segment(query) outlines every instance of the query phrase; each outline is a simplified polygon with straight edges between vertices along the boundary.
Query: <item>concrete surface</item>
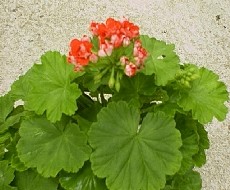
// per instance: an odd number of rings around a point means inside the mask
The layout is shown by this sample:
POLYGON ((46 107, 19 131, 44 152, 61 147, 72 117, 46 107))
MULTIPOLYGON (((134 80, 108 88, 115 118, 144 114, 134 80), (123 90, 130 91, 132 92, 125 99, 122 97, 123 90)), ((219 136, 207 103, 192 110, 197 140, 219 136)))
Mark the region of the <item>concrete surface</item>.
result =
MULTIPOLYGON (((213 70, 220 75, 221 80, 228 84, 228 90, 230 90, 230 0, 121 0, 99 0, 64 0, 60 1, 52 0, 0 0, 0 94, 6 93, 9 89, 11 83, 20 75, 29 69, 32 64, 38 60, 41 54, 48 50, 59 50, 63 53, 68 52, 68 43, 74 37, 80 37, 84 34, 88 34, 88 27, 91 20, 102 22, 108 17, 113 17, 118 19, 124 16, 128 18, 140 26, 142 34, 147 34, 155 37, 175 44, 177 53, 179 54, 182 62, 191 62, 201 66, 205 66, 213 70)), ((211 147, 207 154, 207 163, 203 168, 199 170, 202 174, 203 184, 203 190, 230 190, 230 113, 227 118, 223 123, 217 122, 215 119, 207 128, 211 142, 211 147)))

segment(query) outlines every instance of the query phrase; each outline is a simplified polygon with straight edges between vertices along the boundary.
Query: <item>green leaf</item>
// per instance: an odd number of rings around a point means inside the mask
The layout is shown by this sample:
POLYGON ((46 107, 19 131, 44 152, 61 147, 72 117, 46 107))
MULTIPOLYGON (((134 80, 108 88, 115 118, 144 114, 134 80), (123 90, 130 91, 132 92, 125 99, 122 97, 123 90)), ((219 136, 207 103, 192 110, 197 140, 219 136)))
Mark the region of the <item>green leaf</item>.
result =
POLYGON ((59 171, 63 169, 68 172, 77 172, 83 165, 85 161, 89 159, 89 156, 91 152, 90 148, 87 144, 87 138, 85 134, 79 130, 79 128, 76 124, 70 123, 64 124, 60 122, 60 123, 53 124, 45 118, 41 117, 39 118, 32 118, 28 120, 23 121, 20 128, 19 133, 21 137, 18 143, 17 147, 19 158, 24 162, 27 167, 36 167, 39 173, 46 177, 50 176, 55 177, 59 171))
POLYGON ((5 132, 7 133, 0 134, 0 144, 6 143, 4 142, 11 138, 11 134, 9 132, 5 132))
POLYGON ((182 108, 178 106, 177 102, 180 98, 180 96, 179 92, 174 90, 170 88, 169 88, 167 89, 166 89, 168 97, 168 99, 167 100, 162 102, 162 103, 155 106, 155 111, 162 111, 167 115, 172 115, 170 116, 174 117, 176 112, 182 113, 184 112, 182 108))
POLYGON ((180 131, 183 145, 182 146, 180 150, 182 154, 183 158, 181 163, 181 167, 179 172, 177 173, 181 174, 185 174, 188 170, 194 166, 193 156, 198 153, 199 149, 199 136, 198 136, 196 131, 197 129, 197 122, 195 121, 190 117, 185 115, 179 114, 177 114, 176 117, 176 128, 180 131))
POLYGON ((167 185, 161 190, 172 190, 171 186, 167 185))
POLYGON ((86 134, 90 128, 90 127, 92 123, 92 122, 84 118, 79 115, 75 115, 74 114, 73 119, 77 120, 77 122, 82 132, 83 130, 86 134))
POLYGON ((4 160, 5 161, 0 161, 0 189, 3 190, 13 190, 14 188, 8 185, 13 181, 14 177, 14 169, 9 166, 8 161, 4 160))
POLYGON ((218 80, 218 75, 207 69, 203 68, 201 68, 199 73, 200 77, 191 83, 191 87, 186 90, 181 91, 181 98, 178 103, 185 111, 188 111, 192 110, 192 114, 194 119, 197 119, 200 123, 205 124, 211 121, 212 121, 213 117, 215 117, 220 121, 224 120, 226 116, 228 110, 226 106, 225 107, 224 102, 228 100, 228 92, 227 92, 225 84, 219 81, 218 80))
POLYGON ((0 98, 0 124, 5 122, 5 121, 7 117, 11 112, 12 111, 14 106, 14 102, 11 96, 9 95, 11 94, 7 94, 1 97, 0 98))
POLYGON ((59 181, 60 181, 61 186, 65 188, 67 190, 107 190, 107 188, 105 184, 105 180, 97 178, 93 173, 89 162, 86 162, 83 168, 77 173, 68 173, 62 174, 59 181))
POLYGON ((0 160, 3 160, 4 159, 5 149, 5 145, 4 144, 0 144, 0 160))
POLYGON ((184 175, 176 175, 174 179, 172 187, 173 187, 172 190, 201 190, 202 186, 202 181, 199 173, 191 170, 191 171, 187 173, 184 175))
POLYGON ((147 76, 141 73, 139 73, 135 76, 130 78, 131 77, 124 76, 121 82, 121 87, 120 91, 114 94, 113 99, 115 101, 123 100, 133 104, 135 100, 135 105, 139 105, 140 100, 144 101, 143 100, 143 96, 149 96, 153 95, 156 90, 156 86, 154 82, 154 76, 147 76))
POLYGON ((48 52, 42 56, 41 59, 42 64, 36 64, 34 65, 30 74, 32 80, 30 81, 31 89, 28 94, 26 98, 25 106, 28 110, 35 111, 39 115, 43 114, 46 110, 47 119, 53 122, 60 120, 63 113, 67 115, 72 115, 77 110, 76 99, 81 95, 81 91, 79 90, 77 85, 70 82, 77 77, 73 70, 73 65, 67 63, 66 57, 57 52, 48 52))
POLYGON ((147 35, 142 35, 140 39, 141 39, 143 47, 147 50, 149 55, 148 56, 145 62, 145 67, 143 71, 146 75, 152 75, 154 72, 156 80, 156 84, 159 85, 165 86, 170 80, 174 79, 175 75, 179 69, 179 58, 174 51, 174 47, 175 48, 173 44, 166 44, 165 42, 157 40, 158 39, 148 37, 147 35))
POLYGON ((7 159, 11 165, 11 167, 18 171, 23 171, 27 170, 27 168, 21 160, 19 159, 17 149, 16 151, 16 146, 20 137, 18 133, 19 132, 17 132, 11 141, 7 146, 6 149, 8 150, 5 154, 5 159, 7 159))
POLYGON ((32 68, 28 70, 24 75, 19 77, 19 79, 14 82, 11 86, 11 90, 12 98, 13 96, 14 100, 17 100, 22 99, 24 102, 28 94, 31 89, 30 81, 34 80, 33 79, 31 75, 32 71, 32 68))
MULTIPOLYGON (((100 111, 102 107, 100 103, 98 102, 94 102, 91 106, 83 107, 83 108, 78 110, 77 113, 78 114, 82 117, 90 122, 96 121, 97 119, 97 115, 99 111, 100 111)), ((82 129, 81 127, 83 127, 83 126, 79 124, 80 125, 81 130, 82 129)))
POLYGON ((40 175, 34 171, 32 170, 26 170, 28 171, 21 172, 17 172, 16 175, 16 184, 18 188, 18 190, 53 190, 57 190, 57 187, 58 185, 54 179, 49 178, 45 178, 40 175))
POLYGON ((166 116, 162 111, 155 114, 149 113, 143 120, 142 124, 139 124, 140 118, 139 111, 134 107, 130 106, 125 102, 111 102, 107 107, 102 109, 98 115, 98 121, 92 124, 89 134, 89 141, 94 150, 91 156, 92 168, 93 172, 99 177, 106 178, 106 183, 109 189, 114 190, 122 189, 131 190, 149 189, 153 190, 157 190, 165 186, 166 179, 165 178, 166 175, 172 175, 180 169, 181 155, 179 149, 182 144, 179 131, 175 127, 175 121, 170 117, 166 116))
POLYGON ((0 133, 2 133, 8 130, 8 128, 20 122, 21 117, 24 116, 25 116, 26 112, 23 112, 15 115, 11 115, 13 116, 8 117, 4 123, 0 125, 0 133))
POLYGON ((209 147, 209 143, 208 134, 203 125, 199 124, 197 128, 197 133, 199 137, 199 152, 195 155, 193 156, 193 160, 196 166, 200 167, 206 163, 206 158, 205 149, 208 149, 209 147))

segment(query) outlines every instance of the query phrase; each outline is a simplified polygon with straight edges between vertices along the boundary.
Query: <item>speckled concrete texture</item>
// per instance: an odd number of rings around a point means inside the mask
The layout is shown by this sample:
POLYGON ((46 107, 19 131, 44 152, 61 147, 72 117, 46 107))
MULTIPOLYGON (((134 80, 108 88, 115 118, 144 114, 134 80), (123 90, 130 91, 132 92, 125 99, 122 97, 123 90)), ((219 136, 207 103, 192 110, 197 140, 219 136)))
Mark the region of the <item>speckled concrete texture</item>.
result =
MULTIPOLYGON (((119 0, 64 0, 60 1, 52 0, 0 0, 0 94, 6 93, 9 89, 11 84, 18 76, 22 74, 30 68, 32 64, 38 60, 41 54, 48 50, 57 50, 67 54, 69 41, 74 37, 80 37, 84 34, 90 34, 87 30, 91 20, 102 22, 108 17, 113 17, 118 19, 124 16, 130 19, 141 27, 141 33, 149 35, 176 45, 176 50, 180 57, 182 62, 189 62, 194 63, 200 66, 204 66, 214 71, 220 75, 220 79, 228 85, 228 90, 230 90, 230 0, 119 0)), ((230 115, 229 113, 223 124, 215 120, 207 126, 211 143, 211 147, 207 152, 207 163, 203 168, 198 170, 202 173, 203 185, 204 190, 230 190, 230 115)), ((226 106, 230 107, 229 101, 226 106)))

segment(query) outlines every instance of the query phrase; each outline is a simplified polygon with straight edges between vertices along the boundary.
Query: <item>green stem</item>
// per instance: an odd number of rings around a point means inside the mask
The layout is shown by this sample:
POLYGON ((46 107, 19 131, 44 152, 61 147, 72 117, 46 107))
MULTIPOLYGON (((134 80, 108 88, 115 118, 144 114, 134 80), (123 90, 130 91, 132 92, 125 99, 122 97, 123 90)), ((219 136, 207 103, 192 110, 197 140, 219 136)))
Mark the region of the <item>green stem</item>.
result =
POLYGON ((104 96, 103 90, 101 90, 100 94, 101 102, 103 107, 107 105, 107 101, 104 96))

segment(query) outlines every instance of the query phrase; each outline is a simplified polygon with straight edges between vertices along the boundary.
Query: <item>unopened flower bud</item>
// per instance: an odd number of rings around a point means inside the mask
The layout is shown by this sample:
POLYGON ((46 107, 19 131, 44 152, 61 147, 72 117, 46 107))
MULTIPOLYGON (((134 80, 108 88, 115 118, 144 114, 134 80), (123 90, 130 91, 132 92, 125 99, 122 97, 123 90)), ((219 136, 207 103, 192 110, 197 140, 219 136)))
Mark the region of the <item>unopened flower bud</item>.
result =
POLYGON ((115 88, 118 93, 120 89, 120 81, 121 75, 120 77, 120 72, 117 72, 116 78, 115 87, 115 88))
POLYGON ((114 74, 114 68, 113 66, 110 78, 108 84, 110 88, 113 88, 115 83, 114 74))
POLYGON ((95 54, 91 54, 89 58, 89 59, 92 63, 96 63, 98 59, 98 56, 95 54))
POLYGON ((130 39, 127 37, 126 36, 123 40, 123 46, 126 47, 130 44, 130 39))
POLYGON ((192 81, 193 80, 194 80, 200 77, 198 74, 194 74, 190 77, 192 81))
POLYGON ((184 86, 190 88, 191 87, 189 82, 187 81, 185 81, 184 84, 184 86))
POLYGON ((115 88, 118 93, 120 89, 120 81, 118 80, 116 80, 115 84, 115 88))
POLYGON ((191 78, 189 77, 184 78, 187 80, 185 81, 189 81, 187 82, 191 81, 191 78))

